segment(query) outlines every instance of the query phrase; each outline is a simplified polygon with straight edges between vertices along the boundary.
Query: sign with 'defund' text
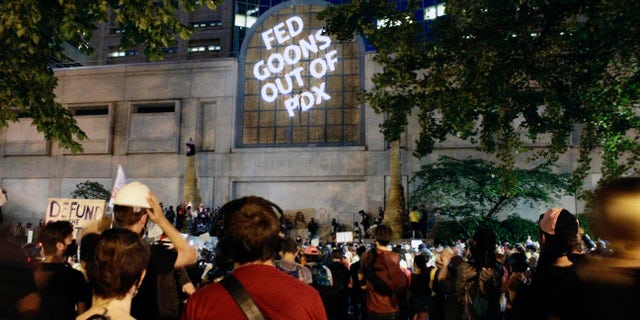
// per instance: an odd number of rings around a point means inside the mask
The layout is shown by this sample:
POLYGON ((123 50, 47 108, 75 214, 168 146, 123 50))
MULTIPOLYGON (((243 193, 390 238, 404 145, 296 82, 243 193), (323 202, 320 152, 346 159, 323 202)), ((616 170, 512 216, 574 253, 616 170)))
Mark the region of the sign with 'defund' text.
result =
POLYGON ((333 98, 326 91, 327 85, 324 79, 328 74, 336 72, 336 66, 338 62, 338 51, 332 47, 332 39, 323 32, 322 28, 314 29, 305 28, 304 20, 300 16, 294 15, 260 33, 261 44, 264 50, 263 59, 256 62, 253 66, 253 74, 254 78, 261 81, 260 97, 264 102, 273 103, 280 97, 283 101, 283 106, 291 117, 295 116, 295 110, 306 111, 333 98))
POLYGON ((52 221, 65 220, 69 221, 73 224, 75 229, 74 236, 77 239, 78 232, 93 221, 101 219, 104 215, 106 202, 105 200, 87 199, 52 198, 51 198, 48 198, 45 219, 46 222, 52 221))

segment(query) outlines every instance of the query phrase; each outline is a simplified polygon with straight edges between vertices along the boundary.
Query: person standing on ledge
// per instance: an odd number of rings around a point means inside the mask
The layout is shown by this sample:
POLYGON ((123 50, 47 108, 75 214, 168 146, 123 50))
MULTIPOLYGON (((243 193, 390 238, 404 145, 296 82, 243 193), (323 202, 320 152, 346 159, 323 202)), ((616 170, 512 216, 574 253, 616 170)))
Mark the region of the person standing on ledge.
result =
POLYGON ((186 156, 188 157, 193 156, 196 154, 195 145, 191 137, 190 137, 187 142, 186 145, 187 146, 186 151, 186 156))

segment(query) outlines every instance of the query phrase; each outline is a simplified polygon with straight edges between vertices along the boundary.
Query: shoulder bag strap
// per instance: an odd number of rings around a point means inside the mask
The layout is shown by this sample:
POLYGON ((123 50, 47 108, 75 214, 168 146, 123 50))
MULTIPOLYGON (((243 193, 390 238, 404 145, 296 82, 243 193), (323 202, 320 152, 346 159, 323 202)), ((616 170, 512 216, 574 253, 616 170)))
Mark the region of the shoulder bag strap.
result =
POLYGON ((265 319, 253 300, 242 285, 233 274, 229 274, 220 281, 221 284, 233 298, 237 304, 243 312, 248 320, 263 320, 265 319))

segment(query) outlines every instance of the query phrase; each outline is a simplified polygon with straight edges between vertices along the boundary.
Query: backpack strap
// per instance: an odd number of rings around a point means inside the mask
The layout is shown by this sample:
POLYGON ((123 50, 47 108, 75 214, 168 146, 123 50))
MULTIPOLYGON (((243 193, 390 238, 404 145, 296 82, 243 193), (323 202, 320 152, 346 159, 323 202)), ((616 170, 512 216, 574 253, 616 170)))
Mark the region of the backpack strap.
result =
POLYGON ((299 275, 299 280, 303 282, 306 280, 304 274, 303 266, 299 264, 296 265, 296 270, 298 271, 299 275))
POLYGON ((265 320, 265 319, 253 300, 242 285, 233 274, 229 274, 220 281, 220 283, 232 297, 243 312, 245 316, 248 320, 265 320))

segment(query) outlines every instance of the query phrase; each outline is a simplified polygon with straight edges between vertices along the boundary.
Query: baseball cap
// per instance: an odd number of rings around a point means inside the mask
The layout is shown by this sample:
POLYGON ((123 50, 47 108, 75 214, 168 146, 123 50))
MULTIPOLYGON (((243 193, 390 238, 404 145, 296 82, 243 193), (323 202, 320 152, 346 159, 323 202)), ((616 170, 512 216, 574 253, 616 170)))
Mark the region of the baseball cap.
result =
POLYGON ((319 253, 319 251, 317 247, 313 246, 308 246, 304 249, 303 253, 306 255, 318 255, 319 253))
POLYGON ((562 233, 570 230, 573 233, 574 228, 577 234, 578 222, 574 216, 570 212, 565 209, 561 208, 552 208, 542 215, 538 225, 542 231, 546 233, 551 235, 555 235, 558 233, 562 233))

